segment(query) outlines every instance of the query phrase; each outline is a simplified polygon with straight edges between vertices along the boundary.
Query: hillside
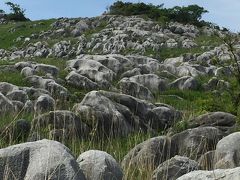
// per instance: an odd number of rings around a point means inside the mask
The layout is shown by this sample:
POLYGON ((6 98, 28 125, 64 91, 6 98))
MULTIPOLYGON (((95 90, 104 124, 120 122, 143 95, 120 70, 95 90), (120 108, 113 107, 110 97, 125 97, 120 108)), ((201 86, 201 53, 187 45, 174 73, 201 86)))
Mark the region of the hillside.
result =
POLYGON ((237 34, 222 31, 210 26, 198 27, 194 25, 175 22, 163 23, 139 16, 103 15, 98 17, 69 19, 65 18, 24 22, 12 22, 0 24, 0 160, 0 179, 137 179, 175 179, 214 178, 213 173, 206 170, 225 169, 216 171, 215 176, 239 177, 239 146, 240 137, 238 123, 239 111, 237 97, 239 84, 235 76, 235 65, 226 63, 236 58, 238 64, 239 41, 233 43, 234 53, 222 39, 228 35, 237 36, 237 34))

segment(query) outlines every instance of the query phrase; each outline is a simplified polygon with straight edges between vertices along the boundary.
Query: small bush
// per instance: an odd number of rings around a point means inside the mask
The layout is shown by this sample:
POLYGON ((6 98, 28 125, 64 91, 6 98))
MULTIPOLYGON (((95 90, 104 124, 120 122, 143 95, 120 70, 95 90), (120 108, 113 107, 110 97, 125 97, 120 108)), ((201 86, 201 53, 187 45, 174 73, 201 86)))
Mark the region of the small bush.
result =
POLYGON ((7 19, 11 21, 11 20, 16 21, 28 21, 31 19, 26 18, 25 15, 25 9, 22 9, 20 6, 20 5, 12 3, 13 2, 6 2, 6 6, 7 5, 10 7, 11 13, 7 14, 7 19))
POLYGON ((182 23, 186 23, 193 24, 197 26, 209 25, 207 24, 210 24, 206 22, 202 20, 201 19, 203 14, 209 12, 203 8, 197 5, 190 5, 186 7, 182 7, 176 6, 172 8, 163 8, 163 4, 157 5, 141 3, 133 3, 127 2, 125 3, 121 1, 117 1, 112 5, 108 8, 108 10, 107 14, 116 15, 122 15, 127 16, 138 15, 145 16, 159 22, 166 23, 164 22, 175 21, 182 23))

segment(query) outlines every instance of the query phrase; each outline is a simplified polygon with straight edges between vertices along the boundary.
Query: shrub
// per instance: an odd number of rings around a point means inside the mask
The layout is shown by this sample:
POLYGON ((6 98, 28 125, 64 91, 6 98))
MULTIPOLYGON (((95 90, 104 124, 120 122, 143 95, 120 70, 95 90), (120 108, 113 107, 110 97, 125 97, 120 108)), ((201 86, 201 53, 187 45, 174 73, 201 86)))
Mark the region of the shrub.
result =
POLYGON ((29 21, 29 19, 25 17, 25 9, 22 9, 20 6, 20 5, 12 3, 13 2, 6 2, 6 6, 7 5, 10 7, 11 13, 7 14, 7 18, 8 20, 21 21, 29 21))
POLYGON ((107 14, 116 15, 132 16, 133 15, 143 15, 154 20, 162 22, 176 21, 182 23, 188 23, 193 24, 199 26, 208 25, 208 23, 202 20, 201 19, 203 14, 209 12, 203 8, 197 5, 190 5, 186 7, 182 7, 176 6, 172 8, 163 8, 163 4, 157 5, 141 3, 133 3, 127 2, 125 3, 121 1, 117 1, 112 5, 108 8, 108 10, 107 14))

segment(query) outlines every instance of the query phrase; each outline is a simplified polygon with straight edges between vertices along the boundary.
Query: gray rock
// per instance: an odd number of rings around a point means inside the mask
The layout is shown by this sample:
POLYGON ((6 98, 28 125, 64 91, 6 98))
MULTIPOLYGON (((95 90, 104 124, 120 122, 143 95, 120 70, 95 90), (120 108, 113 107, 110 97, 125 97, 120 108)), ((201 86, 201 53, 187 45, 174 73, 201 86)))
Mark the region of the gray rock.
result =
POLYGON ((123 178, 123 173, 120 166, 119 165, 113 157, 105 152, 96 150, 90 150, 83 153, 78 157, 77 161, 87 180, 93 180, 97 179, 106 180, 122 180, 123 178))
POLYGON ((182 41, 182 47, 185 48, 192 48, 197 46, 197 45, 194 41, 189 39, 186 39, 182 41))
POLYGON ((61 139, 55 139, 59 141, 62 140, 78 138, 82 138, 87 136, 89 132, 89 129, 86 124, 85 124, 81 121, 79 117, 78 117, 73 113, 69 111, 65 111, 61 110, 63 111, 53 111, 49 112, 37 117, 32 120, 31 129, 32 133, 34 132, 41 133, 42 128, 43 129, 48 129, 49 131, 54 130, 62 130, 63 132, 62 136, 61 137, 57 137, 61 139))
POLYGON ((1 93, 0 94, 0 112, 1 116, 5 114, 12 113, 16 112, 15 111, 15 109, 13 103, 6 97, 1 93))
POLYGON ((28 100, 28 96, 26 92, 22 90, 14 90, 10 92, 5 96, 8 98, 8 99, 16 101, 20 101, 20 102, 24 103, 28 100))
POLYGON ((58 142, 44 139, 40 141, 20 144, 8 147, 9 148, 0 149, 0 158, 1 162, 0 171, 0 179, 40 179, 63 180, 84 180, 85 178, 76 161, 68 148, 58 142))
POLYGON ((47 94, 50 95, 50 93, 46 90, 40 88, 36 88, 30 87, 31 88, 27 87, 22 87, 21 89, 25 91, 27 94, 29 98, 30 96, 32 100, 36 100, 39 96, 47 94))
POLYGON ((240 166, 240 160, 239 156, 240 152, 240 132, 236 132, 234 133, 229 135, 220 140, 217 144, 215 153, 214 158, 214 168, 219 168, 223 169, 232 168, 240 166))
MULTIPOLYGON (((36 88, 40 88, 42 92, 40 93, 41 95, 43 91, 44 92, 44 89, 48 91, 44 93, 46 94, 51 94, 54 98, 59 99, 64 99, 68 98, 70 93, 69 92, 66 88, 59 84, 54 81, 56 80, 50 79, 46 79, 39 76, 33 75, 35 76, 30 76, 26 78, 26 82, 27 81, 31 84, 36 88)), ((38 90, 37 90, 38 92, 40 91, 38 90)))
POLYGON ((84 98, 81 103, 74 106, 73 108, 77 115, 90 127, 95 130, 98 136, 125 136, 134 131, 135 128, 137 128, 137 122, 135 122, 134 116, 129 109, 122 105, 114 102, 109 99, 99 92, 95 91, 90 91, 84 98))
POLYGON ((47 95, 42 95, 40 96, 39 96, 35 103, 34 107, 34 111, 38 114, 41 114, 49 111, 53 111, 55 106, 55 101, 51 96, 47 95))
POLYGON ((157 75, 153 74, 146 74, 142 75, 137 75, 129 78, 129 80, 140 84, 144 86, 145 87, 147 87, 150 91, 155 92, 161 91, 165 90, 167 85, 166 86, 166 81, 158 77, 157 75))
POLYGON ((219 67, 215 72, 215 76, 217 77, 221 77, 232 76, 232 70, 230 68, 232 67, 219 67))
POLYGON ((25 52, 20 50, 18 51, 16 51, 12 52, 12 53, 9 58, 11 59, 9 60, 13 60, 23 58, 25 56, 25 52))
POLYGON ((81 89, 90 90, 96 90, 98 88, 98 84, 94 82, 86 77, 79 74, 73 71, 69 73, 65 79, 66 79, 67 83, 73 86, 77 87, 81 89))
POLYGON ((116 74, 111 70, 105 66, 98 62, 93 60, 79 59, 75 60, 68 61, 68 67, 72 68, 74 70, 79 74, 85 76, 90 79, 96 82, 100 85, 103 86, 106 84, 108 84, 112 81, 116 74))
POLYGON ((230 83, 226 81, 217 79, 218 78, 214 77, 212 78, 204 85, 206 90, 221 90, 219 91, 223 90, 224 91, 229 89, 230 87, 230 83))
POLYGON ((71 93, 67 90, 68 89, 59 84, 54 81, 49 81, 51 82, 46 83, 45 89, 52 95, 52 97, 56 99, 57 100, 67 100, 69 98, 70 94, 71 93))
POLYGON ((157 167, 158 168, 154 170, 152 180, 163 180, 161 179, 168 180, 174 180, 183 175, 188 173, 199 169, 198 164, 197 162, 186 157, 178 156, 178 155, 164 162, 157 167))
POLYGON ((87 94, 84 98, 81 103, 75 105, 73 109, 76 114, 80 116, 82 120, 92 128, 96 130, 98 135, 117 136, 125 136, 132 132, 147 131, 153 131, 153 129, 149 127, 149 120, 147 115, 152 109, 156 108, 156 106, 143 100, 138 99, 128 95, 105 91, 92 91, 87 94))
POLYGON ((26 77, 26 81, 30 83, 33 87, 38 88, 40 88, 45 89, 46 88, 48 83, 52 82, 56 82, 52 79, 46 79, 36 75, 32 75, 34 76, 30 76, 26 77))
POLYGON ((52 49, 53 51, 53 55, 56 57, 63 58, 61 57, 66 57, 69 52, 71 48, 71 43, 66 41, 61 41, 53 45, 52 49))
POLYGON ((170 39, 166 41, 166 47, 170 48, 174 48, 178 47, 178 44, 175 39, 170 39))
POLYGON ((181 113, 177 111, 172 107, 168 106, 161 105, 157 107, 150 110, 146 116, 148 120, 148 125, 152 128, 156 130, 162 130, 166 129, 170 127, 175 123, 181 118, 181 113))
POLYGON ((21 71, 21 75, 26 76, 24 77, 33 76, 35 73, 34 69, 30 68, 32 67, 24 67, 21 71))
POLYGON ((1 92, 4 96, 5 95, 8 93, 13 91, 14 90, 18 90, 19 88, 15 85, 5 82, 0 82, 0 94, 1 92))
POLYGON ((131 69, 129 68, 133 67, 133 62, 127 57, 124 56, 119 54, 115 54, 101 55, 87 55, 83 54, 77 57, 80 59, 91 60, 92 60, 96 61, 100 63, 111 70, 117 74, 120 74, 125 71, 131 69))
POLYGON ((182 77, 176 80, 169 84, 169 87, 172 88, 176 88, 182 90, 197 90, 199 86, 199 85, 198 81, 194 78, 189 76, 186 76, 182 77))
POLYGON ((239 168, 229 169, 216 169, 212 171, 194 171, 182 176, 176 180, 194 180, 192 179, 199 180, 214 180, 218 179, 227 180, 239 180, 240 178, 240 168, 238 167, 239 168))
POLYGON ((222 138, 222 136, 221 132, 217 128, 211 127, 197 127, 199 128, 189 129, 184 131, 173 136, 172 137, 172 148, 177 149, 178 154, 181 155, 186 156, 194 160, 196 160, 203 154, 211 150, 214 150, 218 141, 222 138))
POLYGON ((149 89, 138 83, 130 81, 128 78, 122 78, 118 83, 119 88, 121 93, 130 95, 137 98, 150 101, 153 101, 154 97, 149 89))
POLYGON ((141 73, 141 72, 140 68, 135 68, 131 70, 129 70, 125 72, 121 75, 122 78, 127 77, 131 77, 136 75, 140 75, 141 73))
POLYGON ((179 56, 181 57, 168 58, 164 60, 164 64, 167 65, 171 64, 170 65, 178 66, 182 64, 184 60, 183 57, 184 56, 179 56))
POLYGON ((44 74, 44 75, 48 73, 52 75, 53 76, 57 76, 59 71, 59 70, 56 66, 43 64, 38 64, 34 66, 34 69, 36 72, 44 74))
POLYGON ((75 29, 71 31, 71 34, 75 37, 80 36, 82 32, 81 31, 80 29, 76 28, 75 29))
POLYGON ((147 66, 147 67, 150 72, 151 73, 155 73, 159 70, 160 66, 159 60, 144 56, 136 55, 127 55, 129 56, 125 56, 131 61, 129 62, 132 62, 136 65, 134 66, 138 66, 140 65, 147 66))
POLYGON ((19 62, 14 65, 14 66, 17 70, 21 71, 23 68, 28 67, 32 68, 33 64, 32 62, 26 61, 28 62, 24 61, 23 62, 19 62))
POLYGON ((81 20, 75 25, 77 29, 78 28, 80 31, 84 31, 88 29, 89 29, 89 25, 85 22, 87 21, 81 20))
POLYGON ((171 141, 169 137, 163 136, 158 136, 160 137, 155 137, 147 140, 137 145, 131 150, 128 153, 124 158, 122 162, 122 166, 124 170, 128 170, 132 168, 145 169, 143 170, 149 169, 153 170, 161 163, 170 158, 175 154, 175 150, 171 147, 171 141))
POLYGON ((25 104, 24 105, 23 109, 26 114, 29 113, 30 114, 34 112, 34 102, 30 100, 27 100, 25 104))
POLYGON ((222 131, 226 135, 230 134, 234 130, 236 122, 236 119, 237 117, 229 113, 221 112, 210 112, 212 113, 207 113, 195 118, 191 119, 189 122, 189 127, 191 128, 208 126, 215 127, 222 131))

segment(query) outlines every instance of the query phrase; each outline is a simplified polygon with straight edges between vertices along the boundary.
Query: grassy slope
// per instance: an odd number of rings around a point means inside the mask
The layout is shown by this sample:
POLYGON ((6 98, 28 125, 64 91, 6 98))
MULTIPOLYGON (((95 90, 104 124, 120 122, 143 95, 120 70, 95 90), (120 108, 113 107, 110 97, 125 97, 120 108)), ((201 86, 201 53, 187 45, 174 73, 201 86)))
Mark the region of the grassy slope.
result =
MULTIPOLYGON (((156 102, 160 102, 168 104, 184 112, 184 119, 176 124, 173 128, 174 132, 178 132, 187 128, 187 120, 192 117, 210 111, 223 111, 235 113, 232 106, 229 95, 223 94, 222 96, 216 95, 210 92, 195 91, 167 90, 169 91, 162 92, 156 95, 156 102), (176 95, 182 98, 182 100, 167 95, 176 95)), ((134 147, 137 144, 151 137, 149 134, 134 134, 124 138, 118 138, 114 140, 106 139, 98 142, 91 140, 82 140, 69 142, 65 142, 76 156, 85 151, 91 149, 99 149, 107 152, 112 155, 120 162, 130 149, 134 147)), ((43 21, 39 21, 23 23, 19 23, 0 26, 0 48, 8 49, 13 46, 21 47, 22 43, 15 43, 14 41, 17 37, 22 36, 28 37, 33 33, 37 33, 41 31, 50 29, 50 24, 55 20, 45 20, 43 21), (8 31, 13 28, 17 30, 13 34, 8 31), (36 27, 32 26, 37 23, 36 27)), ((210 37, 200 36, 195 40, 199 44, 199 48, 187 49, 163 49, 159 52, 146 51, 146 55, 154 54, 155 56, 159 56, 163 59, 170 57, 175 57, 185 53, 199 53, 203 52, 200 46, 209 46, 211 45, 216 46, 220 44, 219 40, 215 37, 210 37)), ((52 58, 37 58, 32 60, 41 63, 55 65, 60 69, 59 77, 63 79, 68 74, 65 70, 65 60, 52 58)), ((12 72, 0 73, 0 81, 12 83, 19 86, 26 86, 28 85, 18 73, 12 72)), ((20 114, 13 117, 9 115, 0 119, 0 127, 3 127, 17 119, 24 118, 31 121, 32 117, 31 115, 24 114, 20 114)), ((87 93, 85 91, 64 84, 79 100, 87 93)), ((12 141, 8 142, 0 141, 0 148, 2 148, 12 144, 18 143, 23 141, 12 141)), ((86 33, 87 39, 94 33, 101 30, 105 25, 96 30, 87 31, 86 33)), ((0 65, 14 64, 16 61, 11 62, 1 61, 0 65)), ((145 173, 141 172, 137 174, 136 179, 141 178, 137 176, 141 176, 145 173)), ((159 135, 167 133, 165 132, 158 132, 159 135)), ((55 42, 55 39, 50 42, 55 42)), ((208 80, 205 78, 204 82, 208 80)))
POLYGON ((42 31, 45 31, 50 29, 51 28, 50 26, 55 20, 53 19, 49 19, 51 20, 44 20, 28 22, 24 22, 10 23, 6 25, 0 25, 0 49, 9 49, 14 46, 19 47, 22 45, 22 41, 18 42, 15 42, 15 41, 19 36, 30 37, 30 35, 36 33, 36 34, 42 31))

